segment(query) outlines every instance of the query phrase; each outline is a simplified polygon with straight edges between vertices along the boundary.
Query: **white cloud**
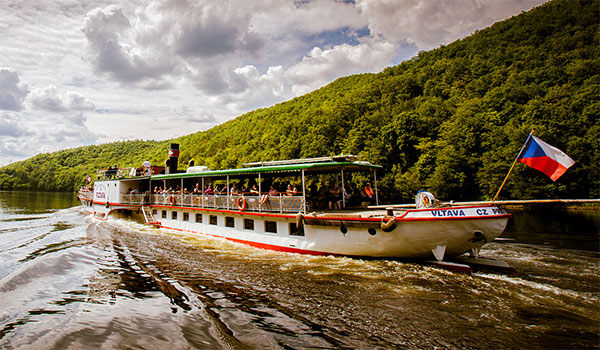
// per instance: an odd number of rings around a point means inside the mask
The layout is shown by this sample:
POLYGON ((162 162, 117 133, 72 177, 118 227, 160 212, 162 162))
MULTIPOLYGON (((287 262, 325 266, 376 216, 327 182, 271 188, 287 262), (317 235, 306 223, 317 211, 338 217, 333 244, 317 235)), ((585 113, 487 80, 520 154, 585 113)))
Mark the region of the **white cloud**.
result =
POLYGON ((27 87, 20 83, 19 75, 12 68, 0 68, 0 110, 7 110, 18 111, 22 109, 22 103, 28 92, 27 87))
POLYGON ((301 62, 290 68, 286 73, 286 78, 293 84, 292 91, 297 95, 299 95, 320 87, 339 77, 359 72, 376 72, 390 65, 393 57, 395 56, 396 48, 393 44, 383 41, 369 40, 356 45, 349 45, 347 44, 337 45, 330 49, 323 50, 318 47, 313 48, 309 54, 303 58, 301 62))
POLYGON ((54 112, 82 111, 86 111, 94 110, 95 108, 94 104, 77 92, 69 91, 61 97, 56 86, 51 85, 44 88, 39 88, 32 90, 28 98, 30 104, 32 109, 43 110, 54 112))
POLYGON ((518 14, 519 10, 529 9, 540 4, 544 0, 509 0, 495 1, 473 0, 468 1, 444 0, 433 1, 425 0, 357 0, 357 7, 368 20, 368 26, 373 36, 381 36, 392 42, 406 41, 415 43, 419 50, 428 50, 471 34, 474 30, 486 27, 501 19, 518 14))

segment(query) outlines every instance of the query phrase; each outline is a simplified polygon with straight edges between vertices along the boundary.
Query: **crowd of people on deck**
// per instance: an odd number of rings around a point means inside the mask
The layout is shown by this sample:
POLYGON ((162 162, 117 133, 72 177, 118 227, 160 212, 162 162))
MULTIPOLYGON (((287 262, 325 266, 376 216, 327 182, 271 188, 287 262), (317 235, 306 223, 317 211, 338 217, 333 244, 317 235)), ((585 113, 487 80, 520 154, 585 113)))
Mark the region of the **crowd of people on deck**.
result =
MULTIPOLYGON (((331 209, 329 210, 341 209, 345 200, 345 207, 375 204, 375 193, 369 182, 366 182, 362 190, 348 181, 343 187, 337 182, 332 181, 328 183, 323 179, 318 186, 316 181, 311 182, 307 189, 306 197, 312 208, 317 209, 331 209)), ((302 187, 291 183, 283 184, 276 182, 268 185, 268 192, 264 192, 265 185, 260 193, 257 183, 249 183, 247 188, 241 181, 237 183, 232 183, 229 189, 223 185, 208 183, 204 188, 197 182, 190 192, 186 186, 182 189, 179 185, 166 187, 158 186, 154 187, 153 194, 158 194, 171 195, 175 194, 208 195, 257 196, 265 197, 292 196, 298 196, 304 194, 297 188, 302 187)))

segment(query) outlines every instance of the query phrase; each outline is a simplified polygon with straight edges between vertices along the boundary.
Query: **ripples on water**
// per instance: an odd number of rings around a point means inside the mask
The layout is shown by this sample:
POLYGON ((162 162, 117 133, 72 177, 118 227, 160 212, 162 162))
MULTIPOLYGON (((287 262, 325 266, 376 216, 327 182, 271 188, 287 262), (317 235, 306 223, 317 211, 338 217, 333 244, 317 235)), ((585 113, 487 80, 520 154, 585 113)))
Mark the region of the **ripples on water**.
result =
POLYGON ((23 210, 3 204, 0 214, 0 348, 58 349, 135 348, 155 349, 208 348, 253 349, 352 348, 597 348, 600 334, 599 269, 597 251, 556 249, 549 245, 536 245, 507 241, 489 244, 483 255, 508 261, 518 272, 508 275, 480 271, 472 277, 418 264, 387 260, 363 260, 338 257, 318 257, 265 251, 203 236, 165 231, 122 220, 103 222, 93 220, 77 208, 54 210, 23 210))

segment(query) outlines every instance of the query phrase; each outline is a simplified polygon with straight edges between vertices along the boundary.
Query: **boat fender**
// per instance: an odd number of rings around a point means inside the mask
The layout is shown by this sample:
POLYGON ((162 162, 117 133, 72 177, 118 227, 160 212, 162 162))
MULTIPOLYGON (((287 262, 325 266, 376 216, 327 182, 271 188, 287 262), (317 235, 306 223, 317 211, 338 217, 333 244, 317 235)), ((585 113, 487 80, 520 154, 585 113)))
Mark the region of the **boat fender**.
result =
POLYGON ((109 209, 110 205, 108 199, 107 200, 105 205, 107 209, 108 207, 109 209))
POLYGON ((303 225, 303 217, 302 213, 298 213, 296 216, 296 226, 299 230, 303 225))
POLYGON ((245 211, 247 206, 247 202, 245 198, 242 196, 240 196, 237 201, 237 204, 239 211, 245 211))
POLYGON ((394 230, 397 226, 397 221, 396 223, 395 218, 391 217, 386 223, 385 219, 382 220, 381 227, 382 231, 386 232, 390 232, 394 230))
POLYGON ((174 195, 171 195, 168 199, 170 206, 174 206, 175 202, 175 198, 174 195))
POLYGON ((264 194, 260 199, 260 202, 258 202, 262 205, 266 203, 268 199, 269 195, 268 194, 264 194))

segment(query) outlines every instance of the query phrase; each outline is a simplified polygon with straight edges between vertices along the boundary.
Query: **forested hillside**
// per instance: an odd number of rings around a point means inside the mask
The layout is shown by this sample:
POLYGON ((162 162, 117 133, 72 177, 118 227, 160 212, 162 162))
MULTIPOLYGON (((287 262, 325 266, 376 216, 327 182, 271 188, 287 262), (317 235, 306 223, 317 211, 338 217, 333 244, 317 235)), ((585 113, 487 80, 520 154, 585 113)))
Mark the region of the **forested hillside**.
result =
MULTIPOLYGON (((393 202, 411 200, 418 189, 427 188, 441 198, 459 200, 490 199, 495 193, 532 128, 536 136, 566 152, 577 163, 555 183, 541 173, 522 164, 517 165, 500 198, 600 198, 600 118, 599 1, 554 1, 478 32, 469 37, 428 52, 421 52, 417 57, 377 74, 362 74, 342 78, 316 91, 272 107, 253 111, 206 131, 188 135, 172 141, 180 143, 181 154, 180 165, 191 159, 215 169, 235 167, 244 162, 320 156, 340 153, 363 155, 364 159, 384 166, 385 172, 379 175, 379 187, 385 199, 393 202)), ((132 141, 73 149, 41 155, 0 168, 0 189, 73 190, 83 183, 85 175, 107 165, 138 166, 147 158, 155 164, 162 164, 165 158, 168 141, 154 142, 132 141)))

